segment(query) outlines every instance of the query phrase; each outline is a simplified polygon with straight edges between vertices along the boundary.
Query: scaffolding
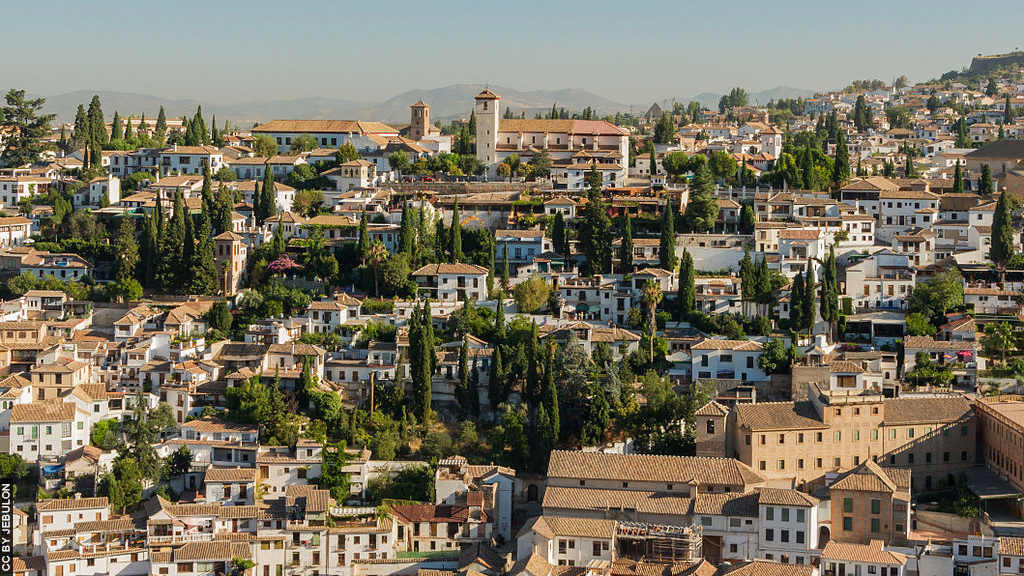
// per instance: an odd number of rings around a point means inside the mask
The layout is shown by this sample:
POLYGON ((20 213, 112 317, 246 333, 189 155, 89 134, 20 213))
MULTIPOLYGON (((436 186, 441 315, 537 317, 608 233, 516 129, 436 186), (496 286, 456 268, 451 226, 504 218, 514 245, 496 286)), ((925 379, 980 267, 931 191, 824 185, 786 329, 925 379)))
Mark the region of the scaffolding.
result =
POLYGON ((631 522, 623 522, 617 524, 617 545, 619 556, 639 561, 644 560, 652 562, 691 562, 699 560, 702 556, 702 530, 698 527, 661 525, 631 522))

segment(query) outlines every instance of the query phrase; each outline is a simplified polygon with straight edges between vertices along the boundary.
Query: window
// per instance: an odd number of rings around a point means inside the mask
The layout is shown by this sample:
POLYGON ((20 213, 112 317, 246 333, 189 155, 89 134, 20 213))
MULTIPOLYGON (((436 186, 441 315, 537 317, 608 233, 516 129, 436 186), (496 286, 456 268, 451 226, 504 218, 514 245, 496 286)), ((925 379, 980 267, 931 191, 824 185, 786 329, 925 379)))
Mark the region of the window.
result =
POLYGON ((711 526, 712 524, 712 518, 709 516, 702 516, 701 519, 701 525, 704 526, 711 526))
POLYGON ((821 432, 817 432, 816 435, 816 442, 821 443, 823 440, 823 433, 821 432))
POLYGON ((593 556, 600 556, 601 554, 601 543, 598 541, 594 541, 593 544, 593 556))
POLYGON ((843 511, 846 513, 852 513, 853 509, 853 499, 848 497, 843 499, 843 511))
POLYGON ((774 520, 774 507, 767 507, 765 512, 765 516, 766 520, 770 521, 774 520))
POLYGON ((853 530, 853 526, 852 517, 843 517, 843 530, 846 531, 851 531, 853 530))
POLYGON ((804 468, 804 460, 802 459, 798 459, 797 462, 797 468, 801 470, 805 469, 804 468))
POLYGON ((804 531, 796 531, 795 535, 795 539, 796 543, 800 544, 804 544, 805 542, 805 535, 804 531))
POLYGON ((880 530, 880 520, 876 518, 872 518, 871 521, 871 532, 874 533, 878 533, 880 530))
POLYGON ((804 434, 802 433, 798 433, 798 437, 797 442, 801 444, 804 443, 804 434))
POLYGON ((765 540, 771 542, 769 541, 774 541, 774 530, 770 528, 769 528, 765 530, 765 540))
POLYGON ((803 509, 797 509, 796 512, 796 522, 801 523, 805 522, 805 517, 806 511, 803 509))
POLYGON ((766 470, 766 461, 762 460, 760 461, 759 462, 759 470, 764 471, 766 470))
POLYGON ((912 428, 908 428, 908 438, 913 438, 915 437, 915 433, 914 428, 910 427, 912 428))
POLYGON ((785 443, 785 435, 784 433, 780 433, 778 436, 778 443, 781 445, 785 443))
POLYGON ((915 459, 914 456, 915 456, 914 453, 908 453, 908 464, 913 464, 915 459))
POLYGON ((871 514, 876 514, 874 515, 880 514, 880 499, 871 499, 871 514))
POLYGON ((788 543, 790 538, 789 539, 790 534, 789 530, 782 530, 780 533, 780 538, 781 542, 786 543, 788 543))
POLYGON ((741 527, 741 520, 738 518, 730 518, 730 522, 729 523, 730 527, 734 528, 738 528, 741 527))
POLYGON ((875 429, 871 431, 871 439, 874 440, 878 440, 878 431, 879 430, 875 429))
POLYGON ((840 442, 841 440, 841 431, 836 431, 835 434, 835 440, 836 442, 840 442))
POLYGON ((778 470, 785 470, 785 461, 784 459, 780 459, 778 462, 778 470))
POLYGON ((962 461, 966 461, 967 459, 967 453, 966 451, 962 451, 961 454, 961 459, 962 461))
POLYGON ((834 462, 834 466, 839 467, 841 467, 841 457, 835 457, 834 462))

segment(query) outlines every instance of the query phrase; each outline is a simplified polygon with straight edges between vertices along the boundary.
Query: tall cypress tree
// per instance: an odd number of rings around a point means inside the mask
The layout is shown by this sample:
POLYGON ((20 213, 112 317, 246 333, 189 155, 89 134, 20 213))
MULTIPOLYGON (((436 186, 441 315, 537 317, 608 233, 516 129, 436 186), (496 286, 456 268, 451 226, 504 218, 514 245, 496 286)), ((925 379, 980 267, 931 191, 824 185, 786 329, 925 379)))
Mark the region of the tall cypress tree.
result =
POLYGON ((679 283, 678 290, 678 306, 679 320, 682 321, 695 311, 696 303, 695 272, 692 256, 685 247, 680 261, 678 281, 679 283))
POLYGON ((131 117, 125 118, 125 124, 123 132, 123 137, 125 140, 129 140, 133 139, 131 122, 131 117))
POLYGON ((182 275, 186 273, 183 264, 183 253, 186 233, 185 212, 184 204, 180 190, 176 190, 172 216, 161 236, 157 285, 165 292, 173 292, 182 287, 182 275))
POLYGON ((675 272, 678 258, 675 253, 674 211, 670 200, 666 205, 661 224, 661 232, 659 248, 659 267, 671 273, 675 272))
POLYGON ((850 180, 850 169, 849 154, 844 134, 842 130, 837 129, 836 152, 835 160, 833 165, 832 180, 838 189, 850 180))
POLYGON ((134 278, 137 264, 140 258, 139 246, 135 239, 135 226, 131 217, 126 212, 122 214, 115 246, 116 262, 117 266, 116 277, 120 283, 134 278))
POLYGON ((607 207, 602 196, 602 176, 596 169, 596 165, 593 165, 586 179, 588 186, 588 202, 586 206, 586 214, 579 228, 579 241, 584 250, 586 271, 588 275, 608 273, 611 269, 612 253, 612 245, 611 222, 607 214, 607 207))
MULTIPOLYGON (((72 135, 72 140, 75 146, 87 146, 91 139, 90 126, 84 106, 79 103, 76 113, 74 124, 74 129, 72 135)), ((82 160, 87 160, 87 158, 82 160)))
POLYGON ((106 129, 105 121, 98 95, 94 95, 88 109, 88 118, 90 135, 89 140, 92 148, 100 149, 109 142, 109 136, 106 129))
POLYGON ((210 142, 210 135, 202 115, 201 105, 197 107, 197 111, 193 120, 194 127, 198 140, 198 144, 208 145, 210 142))
POLYGON ((962 173, 960 160, 958 158, 955 168, 954 176, 953 193, 962 193, 964 190, 962 173))
POLYGON ((403 207, 399 235, 398 252, 407 254, 412 258, 415 252, 415 229, 412 216, 412 211, 407 200, 403 207))
POLYGON ((744 246, 744 255, 739 262, 741 285, 741 300, 754 301, 757 299, 756 285, 756 271, 752 260, 750 254, 749 246, 744 246))
MULTIPOLYGON (((273 172, 268 165, 264 171, 264 175, 262 191, 261 212, 264 220, 277 214, 276 195, 276 187, 273 172)), ((258 223, 263 224, 259 220, 258 223)))
POLYGON ((560 412, 557 388, 555 384, 554 353, 554 348, 550 345, 546 347, 545 356, 544 379, 543 387, 541 395, 541 401, 547 411, 551 428, 554 432, 554 442, 556 442, 560 434, 560 412))
POLYGON ((369 254, 370 246, 370 242, 368 230, 368 220, 366 212, 363 211, 360 222, 358 234, 357 247, 361 263, 361 265, 366 265, 366 260, 369 254))
POLYGON ((801 315, 805 326, 810 333, 812 331, 815 321, 815 309, 814 304, 816 296, 816 282, 812 262, 808 260, 805 277, 801 315))
POLYGON ((454 200, 453 209, 452 222, 450 230, 450 242, 452 263, 457 263, 463 259, 461 244, 461 218, 458 206, 458 197, 456 196, 454 200))
POLYGON ((501 349, 502 347, 496 345, 492 357, 490 369, 488 391, 488 398, 492 411, 497 411, 498 406, 506 400, 504 385, 505 377, 501 349))
POLYGON ((1014 254, 1014 231, 1012 225, 1012 216, 1008 202, 1008 194, 1004 192, 999 198, 994 212, 993 219, 990 250, 988 255, 1000 273, 1001 281, 1005 279, 1005 272, 1006 266, 1014 254))
POLYGON ((982 166, 982 171, 979 183, 979 194, 984 195, 988 195, 994 193, 994 187, 990 167, 987 163, 982 166))
POLYGON ((790 295, 790 326, 793 332, 800 332, 804 327, 803 307, 804 295, 804 281, 803 274, 798 271, 795 276, 793 282, 790 295))
MULTIPOLYGON (((632 235, 632 229, 631 216, 627 209, 623 226, 623 235, 619 253, 620 267, 621 274, 631 274, 634 268, 633 259, 633 253, 634 247, 632 235)), ((559 211, 558 215, 560 218, 561 214, 559 211)))
POLYGON ((554 218, 554 222, 552 228, 552 241, 554 252, 563 256, 567 256, 566 239, 566 234, 564 218, 561 211, 557 211, 554 218))
POLYGON ((123 138, 121 118, 116 110, 112 122, 112 127, 110 136, 111 140, 119 140, 123 138))
POLYGON ((465 417, 472 417, 470 378, 468 359, 469 350, 468 341, 464 338, 460 350, 458 364, 458 379, 455 392, 456 399, 461 411, 465 417))
POLYGON ((541 386, 540 368, 539 365, 538 330, 535 322, 531 322, 531 330, 525 348, 527 365, 525 387, 525 395, 527 400, 534 406, 540 398, 541 386))
POLYGON ((505 289, 509 287, 510 270, 509 261, 509 249, 508 242, 504 240, 503 246, 502 265, 501 278, 502 284, 501 288, 505 289))
POLYGON ((190 287, 189 292, 195 294, 212 294, 217 288, 217 272, 214 254, 215 248, 212 231, 212 215, 213 205, 203 209, 200 215, 199 225, 195 233, 197 240, 191 267, 190 287))
POLYGON ((181 281, 189 281, 193 278, 194 274, 192 267, 196 249, 195 224, 193 216, 189 213, 187 205, 184 206, 185 214, 184 220, 185 230, 182 257, 181 281))
POLYGON ((495 343, 504 343, 506 330, 505 321, 504 298, 504 294, 503 290, 499 289, 497 300, 497 305, 495 319, 495 343))
POLYGON ((812 190, 816 189, 816 174, 814 164, 813 153, 810 146, 805 146, 801 158, 801 172, 803 179, 803 188, 806 190, 812 190))
POLYGON ((153 136, 158 146, 162 146, 166 143, 167 127, 166 117, 163 105, 161 106, 159 112, 156 122, 155 129, 153 136))

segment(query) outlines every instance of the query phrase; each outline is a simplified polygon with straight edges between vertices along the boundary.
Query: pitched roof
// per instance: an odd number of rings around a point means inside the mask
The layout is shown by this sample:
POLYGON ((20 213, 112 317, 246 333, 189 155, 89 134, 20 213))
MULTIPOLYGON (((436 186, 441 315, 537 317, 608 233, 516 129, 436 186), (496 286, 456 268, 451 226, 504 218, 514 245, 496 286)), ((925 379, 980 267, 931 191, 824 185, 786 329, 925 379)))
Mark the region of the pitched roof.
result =
POLYGON ((1024 141, 1016 140, 997 140, 988 144, 981 148, 965 154, 965 159, 977 160, 980 159, 1024 159, 1024 141))
POLYGON ((69 421, 74 419, 76 407, 73 403, 53 402, 35 402, 27 404, 15 404, 11 409, 10 422, 48 422, 69 421))
POLYGON ((907 559, 905 555, 885 550, 884 542, 880 540, 872 540, 867 544, 840 543, 833 540, 826 545, 821 554, 822 560, 840 560, 873 564, 904 565, 907 559))
POLYGON ((108 508, 109 502, 106 497, 91 497, 89 498, 59 499, 52 499, 46 500, 36 503, 36 507, 37 511, 54 511, 93 508, 108 508))
POLYGON ((728 409, 714 400, 711 400, 695 412, 695 416, 726 416, 728 413, 728 409))
POLYGON ((765 480, 752 469, 736 459, 632 454, 611 454, 556 450, 551 453, 547 476, 579 479, 731 485, 761 484, 765 480))
POLYGON ((806 564, 786 564, 764 560, 755 560, 741 565, 729 572, 729 576, 812 576, 816 573, 813 566, 806 564))
POLYGON ((692 514, 753 517, 758 517, 758 495, 755 491, 746 493, 700 493, 693 499, 692 514))
POLYGON ((773 505, 803 507, 812 507, 818 505, 818 499, 797 490, 788 489, 770 488, 765 487, 758 489, 759 495, 758 503, 765 505, 773 505))
POLYGON ((941 422, 955 422, 968 417, 972 409, 970 402, 962 395, 953 396, 927 397, 908 397, 888 399, 884 400, 884 413, 883 424, 890 425, 941 422))
POLYGON ((904 481, 902 472, 898 469, 883 468, 870 459, 862 464, 844 473, 830 486, 830 490, 839 490, 895 493, 901 491, 905 487, 901 485, 904 481))
POLYGON ((801 402, 776 402, 736 405, 737 423, 741 428, 746 428, 753 431, 772 430, 826 429, 830 426, 821 420, 811 403, 807 401, 801 402))
POLYGON ((462 263, 450 264, 442 263, 440 264, 429 264, 424 266, 412 273, 413 276, 431 276, 444 274, 485 275, 488 273, 488 269, 477 265, 462 263))
POLYGON ((367 121, 339 120, 304 120, 274 120, 260 125, 252 129, 251 133, 266 133, 270 132, 289 133, 349 133, 372 134, 398 134, 397 130, 390 126, 379 122, 367 121))
POLYGON ((747 340, 726 340, 707 338, 702 341, 692 346, 690 350, 722 350, 745 351, 759 351, 763 350, 763 344, 755 341, 747 340))
POLYGON ((573 510, 590 510, 631 509, 640 513, 653 514, 686 515, 690 507, 691 499, 674 493, 636 490, 613 490, 579 487, 550 486, 545 489, 542 506, 546 512, 554 509, 573 510))
POLYGON ((613 537, 616 526, 616 520, 547 516, 540 516, 533 525, 533 530, 542 536, 549 538, 560 536, 573 536, 577 537, 609 539, 613 537))
POLYGON ((251 553, 249 544, 244 542, 218 541, 209 541, 205 542, 190 542, 183 545, 172 553, 175 562, 186 561, 211 561, 224 560, 229 561, 235 558, 250 559, 251 553))
POLYGON ((1024 556, 1024 537, 1000 537, 1000 554, 1019 556, 1024 556))
POLYGON ((255 468, 250 468, 213 466, 207 469, 203 482, 211 483, 226 482, 246 482, 255 480, 255 468))

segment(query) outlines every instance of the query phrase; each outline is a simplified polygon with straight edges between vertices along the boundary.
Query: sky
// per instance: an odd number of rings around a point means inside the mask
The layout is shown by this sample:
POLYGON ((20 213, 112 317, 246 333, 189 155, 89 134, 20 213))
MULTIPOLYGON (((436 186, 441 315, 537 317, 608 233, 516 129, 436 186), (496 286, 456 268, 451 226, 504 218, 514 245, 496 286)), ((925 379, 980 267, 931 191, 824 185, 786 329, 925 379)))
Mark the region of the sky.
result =
POLYGON ((51 95, 80 90, 108 90, 225 103, 324 96, 376 103, 408 90, 436 88, 458 83, 490 83, 522 90, 580 88, 627 105, 744 87, 752 92, 782 86, 816 90, 836 89, 862 77, 890 80, 904 73, 914 82, 967 66, 974 55, 1007 52, 1024 43, 1000 32, 1000 21, 1018 21, 1024 12, 1021 0, 884 0, 665 1, 659 0, 521 0, 501 3, 488 0, 402 0, 344 1, 93 0, 88 2, 55 0, 43 2, 15 2, 5 8, 4 56, 0 58, 0 80, 34 94, 51 95))

